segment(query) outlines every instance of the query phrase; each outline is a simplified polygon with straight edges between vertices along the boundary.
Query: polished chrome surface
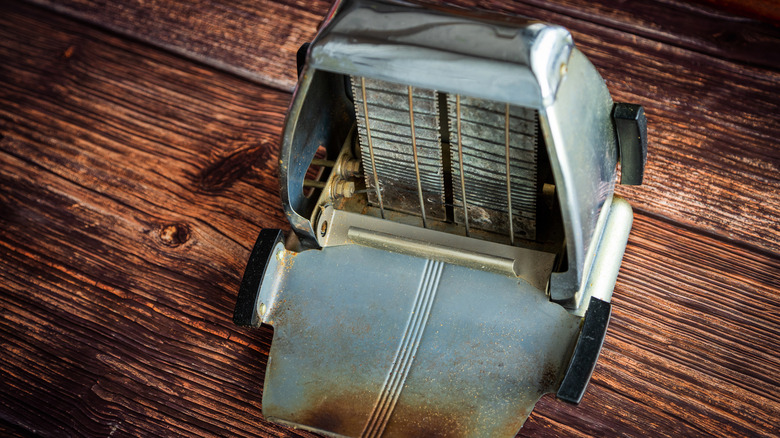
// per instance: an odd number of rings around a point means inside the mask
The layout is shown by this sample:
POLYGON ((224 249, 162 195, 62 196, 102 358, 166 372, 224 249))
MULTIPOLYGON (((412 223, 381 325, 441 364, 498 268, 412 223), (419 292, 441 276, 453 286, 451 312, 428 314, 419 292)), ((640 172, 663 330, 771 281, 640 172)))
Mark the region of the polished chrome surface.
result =
POLYGON ((577 305, 575 315, 584 316, 591 296, 606 302, 610 302, 613 292, 633 221, 633 215, 631 205, 624 199, 616 195, 612 201, 602 235, 592 264, 588 283, 585 287, 577 305))
POLYGON ((477 18, 450 14, 421 7, 408 2, 354 1, 343 0, 335 18, 319 33, 310 50, 309 62, 313 68, 349 75, 365 76, 387 81, 497 101, 507 101, 519 106, 537 108, 552 103, 563 76, 559 65, 566 62, 573 47, 571 35, 564 28, 518 17, 514 22, 481 20, 477 18))
POLYGON ((540 110, 541 126, 556 182, 556 188, 566 234, 569 268, 567 272, 553 274, 551 281, 551 297, 564 303, 570 308, 575 308, 579 300, 578 295, 587 283, 587 277, 611 200, 616 178, 617 153, 615 131, 611 119, 613 102, 602 78, 582 53, 575 49, 566 67, 566 78, 562 83, 554 103, 540 110))

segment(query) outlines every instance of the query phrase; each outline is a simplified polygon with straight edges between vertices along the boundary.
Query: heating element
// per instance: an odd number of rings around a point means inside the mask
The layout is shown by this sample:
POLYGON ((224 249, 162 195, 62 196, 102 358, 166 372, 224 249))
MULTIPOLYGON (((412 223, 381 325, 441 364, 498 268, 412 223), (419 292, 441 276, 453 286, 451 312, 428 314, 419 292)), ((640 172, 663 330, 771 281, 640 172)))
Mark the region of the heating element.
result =
POLYGON ((388 209, 420 216, 423 222, 428 218, 446 220, 443 160, 438 99, 438 93, 434 90, 423 89, 360 77, 351 77, 362 161, 369 202, 381 210, 388 209))
POLYGON ((539 190, 536 170, 538 125, 537 114, 535 110, 498 102, 458 95, 447 94, 447 110, 451 148, 453 178, 459 186, 454 192, 455 208, 455 222, 464 224, 467 230, 471 226, 499 233, 506 233, 514 245, 515 235, 528 240, 534 240, 536 236, 536 202, 539 190))
POLYGON ((539 191, 537 177, 538 118, 535 110, 492 101, 353 76, 351 80, 363 167, 369 203, 376 207, 420 216, 423 224, 430 218, 462 224, 467 235, 472 227, 505 235, 512 245, 517 237, 534 241, 536 235, 536 202, 539 191))

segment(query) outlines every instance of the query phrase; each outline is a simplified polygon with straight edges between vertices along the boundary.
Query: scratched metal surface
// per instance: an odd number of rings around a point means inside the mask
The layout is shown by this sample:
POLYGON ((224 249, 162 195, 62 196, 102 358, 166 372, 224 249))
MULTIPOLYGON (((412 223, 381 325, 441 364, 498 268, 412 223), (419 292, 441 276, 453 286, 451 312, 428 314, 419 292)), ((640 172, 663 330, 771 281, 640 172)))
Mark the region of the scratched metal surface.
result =
POLYGON ((513 232, 522 238, 530 240, 536 239, 537 181, 538 113, 534 109, 515 106, 507 107, 505 103, 461 96, 460 105, 456 105, 456 95, 447 94, 447 105, 453 178, 456 183, 460 181, 460 161, 458 149, 462 147, 464 182, 463 190, 453 190, 455 205, 454 211, 456 223, 464 223, 462 191, 466 193, 469 223, 474 227, 505 234, 510 230, 508 210, 506 154, 508 149, 510 165, 509 175, 513 220, 513 232), (506 136, 507 115, 510 128, 508 142, 506 136), (458 122, 461 127, 458 139, 458 122))
POLYGON ((446 220, 444 177, 442 162, 438 100, 436 90, 417 88, 412 88, 413 112, 410 111, 407 85, 365 78, 365 100, 368 116, 365 111, 361 79, 352 75, 351 80, 363 166, 369 201, 375 206, 379 206, 374 180, 374 171, 382 192, 384 208, 420 216, 420 207, 412 144, 411 118, 413 113, 415 139, 419 164, 420 186, 425 203, 426 217, 446 220), (374 166, 369 158, 374 153, 374 166), (370 140, 366 128, 370 128, 370 140))
POLYGON ((265 418, 309 425, 317 430, 349 436, 455 436, 460 437, 515 436, 540 396, 556 389, 579 330, 579 320, 548 300, 543 293, 523 282, 500 275, 349 244, 291 255, 279 270, 285 275, 278 287, 276 297, 263 320, 275 327, 264 387, 263 410, 265 418), (367 269, 368 265, 382 269, 367 269))

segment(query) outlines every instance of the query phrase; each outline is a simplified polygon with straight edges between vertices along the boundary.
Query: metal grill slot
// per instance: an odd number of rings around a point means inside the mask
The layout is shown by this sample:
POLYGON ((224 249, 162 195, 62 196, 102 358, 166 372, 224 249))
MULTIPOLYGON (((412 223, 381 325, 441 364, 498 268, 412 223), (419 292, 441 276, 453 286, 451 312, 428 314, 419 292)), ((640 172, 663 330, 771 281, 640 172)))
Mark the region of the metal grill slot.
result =
POLYGON ((448 128, 453 211, 449 219, 464 226, 467 236, 473 228, 507 235, 513 244, 516 237, 532 240, 536 238, 537 166, 537 114, 535 110, 455 94, 446 95, 448 121, 440 120, 436 91, 365 78, 352 77, 358 131, 369 204, 380 207, 384 216, 384 209, 420 216, 424 227, 427 219, 446 220, 445 195, 440 128, 443 122, 448 128))
POLYGON ((421 216, 424 224, 427 217, 445 221, 444 193, 437 93, 433 90, 421 89, 367 78, 351 77, 364 172, 369 202, 382 208, 421 216), (413 118, 414 129, 410 126, 413 118))
POLYGON ((509 235, 513 243, 516 236, 526 239, 536 239, 537 159, 537 114, 534 110, 465 96, 447 95, 453 180, 460 183, 462 167, 464 190, 454 190, 455 221, 467 226, 509 235), (467 210, 464 209, 463 195, 466 199, 467 210))

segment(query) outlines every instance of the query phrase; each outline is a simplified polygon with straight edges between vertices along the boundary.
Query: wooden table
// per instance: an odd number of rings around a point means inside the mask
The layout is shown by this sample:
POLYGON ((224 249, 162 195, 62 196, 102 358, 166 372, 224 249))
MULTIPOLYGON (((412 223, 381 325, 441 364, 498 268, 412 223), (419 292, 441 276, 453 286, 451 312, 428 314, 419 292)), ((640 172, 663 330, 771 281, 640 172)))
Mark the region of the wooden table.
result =
MULTIPOLYGON (((260 404, 271 329, 243 330, 231 324, 232 308, 248 253, 261 227, 288 227, 280 208, 277 175, 278 138, 295 79, 295 49, 312 37, 329 4, 325 1, 218 0, 166 1, 37 0, 37 5, 5 0, 0 6, 0 408, 0 434, 12 436, 314 436, 270 424, 261 417, 260 404)), ((606 80, 615 100, 642 103, 649 118, 650 155, 644 187, 617 189, 635 207, 635 221, 613 299, 613 317, 601 358, 583 402, 578 408, 545 396, 521 432, 521 436, 766 436, 780 432, 780 27, 734 14, 733 4, 686 3, 680 0, 649 0, 639 3, 602 0, 523 0, 510 4, 489 0, 450 0, 453 4, 527 15, 566 26, 606 80)), ((777 1, 743 5, 736 14, 776 13, 777 1)))

